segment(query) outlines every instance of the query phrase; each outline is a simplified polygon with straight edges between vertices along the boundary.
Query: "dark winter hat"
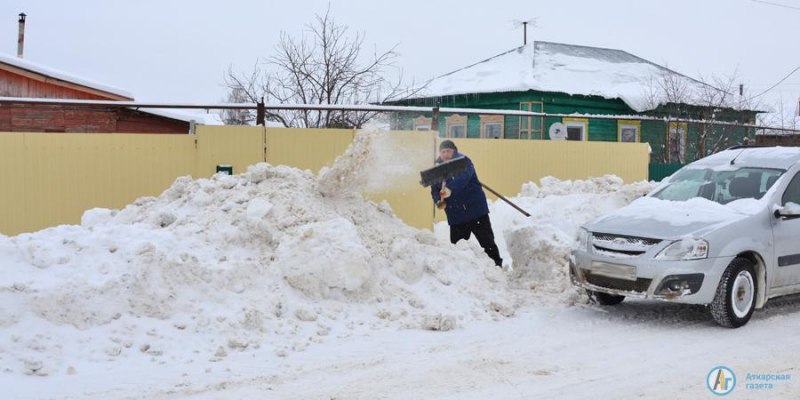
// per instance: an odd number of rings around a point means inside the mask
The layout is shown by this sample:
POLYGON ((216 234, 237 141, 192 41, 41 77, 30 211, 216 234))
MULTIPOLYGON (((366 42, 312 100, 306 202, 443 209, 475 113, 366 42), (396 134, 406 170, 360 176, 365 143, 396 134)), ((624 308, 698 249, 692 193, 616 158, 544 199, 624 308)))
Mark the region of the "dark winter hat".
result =
POLYGON ((441 142, 439 148, 439 150, 446 149, 452 149, 457 152, 458 150, 456 146, 453 141, 449 140, 444 140, 446 141, 441 142))

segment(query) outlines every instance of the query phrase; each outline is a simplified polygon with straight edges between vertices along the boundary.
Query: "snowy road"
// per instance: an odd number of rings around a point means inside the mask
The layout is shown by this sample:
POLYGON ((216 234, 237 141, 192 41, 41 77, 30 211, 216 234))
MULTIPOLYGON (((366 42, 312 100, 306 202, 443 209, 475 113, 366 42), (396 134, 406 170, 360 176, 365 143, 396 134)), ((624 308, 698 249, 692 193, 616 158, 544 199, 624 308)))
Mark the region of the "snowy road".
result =
POLYGON ((794 298, 775 302, 757 314, 747 326, 734 330, 720 328, 712 323, 701 307, 649 302, 627 302, 609 310, 594 305, 526 307, 514 318, 498 322, 488 322, 449 332, 430 332, 413 330, 377 332, 373 335, 352 337, 326 343, 282 359, 269 355, 250 357, 230 357, 208 374, 186 368, 187 376, 177 378, 177 386, 167 375, 177 372, 168 366, 150 367, 113 384, 114 390, 79 390, 97 385, 92 374, 81 374, 62 386, 80 391, 71 393, 76 398, 228 399, 237 398, 323 399, 428 398, 474 399, 491 398, 591 398, 609 399, 632 398, 717 398, 705 387, 705 378, 711 368, 722 364, 737 373, 738 385, 727 398, 800 398, 800 382, 776 382, 772 390, 745 389, 746 374, 791 374, 795 380, 800 367, 800 298, 794 298))
MULTIPOLYGON (((143 198, 121 210, 90 209, 79 225, 58 227, 0 240, 0 387, 3 399, 376 399, 447 398, 454 399, 647 398, 666 399, 717 398, 705 385, 712 368, 725 365, 737 375, 737 386, 727 398, 800 398, 800 382, 776 381, 770 390, 748 390, 747 374, 783 374, 800 380, 800 296, 771 302, 744 327, 734 330, 717 327, 702 307, 630 300, 610 309, 591 305, 570 286, 565 268, 578 226, 622 207, 653 188, 648 182, 625 184, 613 175, 584 181, 542 180, 542 185, 526 184, 514 200, 533 215, 528 219, 503 204, 492 204, 492 222, 501 252, 513 261, 513 272, 497 270, 477 243, 463 241, 452 247, 438 226, 435 233, 409 228, 387 208, 356 195, 322 196, 318 180, 309 172, 259 163, 242 175, 195 180, 183 176, 158 197, 143 198)), ((375 143, 360 135, 364 146, 375 143)))

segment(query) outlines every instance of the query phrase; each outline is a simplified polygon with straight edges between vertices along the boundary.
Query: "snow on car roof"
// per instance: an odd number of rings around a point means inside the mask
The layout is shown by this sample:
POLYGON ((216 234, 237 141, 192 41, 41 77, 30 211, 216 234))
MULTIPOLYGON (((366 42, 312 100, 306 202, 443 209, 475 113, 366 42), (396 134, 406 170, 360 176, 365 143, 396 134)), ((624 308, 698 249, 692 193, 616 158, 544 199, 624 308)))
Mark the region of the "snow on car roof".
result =
POLYGON ((796 163, 800 161, 800 148, 794 147, 744 147, 726 150, 706 157, 691 164, 692 167, 715 168, 739 168, 745 166, 767 168, 787 169, 796 163), (735 163, 733 167, 730 163, 735 158, 735 163))
POLYGON ((133 100, 133 94, 125 90, 102 83, 73 75, 41 64, 5 54, 0 52, 0 63, 5 64, 40 75, 58 80, 75 84, 133 100))
POLYGON ((536 90, 551 92, 561 92, 573 95, 599 96, 609 99, 619 98, 637 112, 645 111, 656 106, 649 103, 645 91, 647 82, 664 74, 668 74, 685 82, 690 90, 695 91, 701 87, 703 83, 621 50, 536 41, 433 79, 425 87, 415 98, 465 94, 536 90))

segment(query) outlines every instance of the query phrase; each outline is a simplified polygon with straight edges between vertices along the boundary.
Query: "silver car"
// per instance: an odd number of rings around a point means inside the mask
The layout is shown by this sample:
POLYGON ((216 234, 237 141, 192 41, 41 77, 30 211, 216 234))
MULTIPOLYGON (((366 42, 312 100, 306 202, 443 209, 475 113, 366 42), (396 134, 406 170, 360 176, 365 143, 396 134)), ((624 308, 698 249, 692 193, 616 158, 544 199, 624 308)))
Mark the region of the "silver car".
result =
POLYGON ((585 289, 594 300, 603 305, 617 305, 628 297, 708 305, 714 320, 722 326, 737 328, 747 323, 755 309, 761 309, 769 298, 800 292, 800 149, 775 147, 735 147, 691 163, 678 171, 645 196, 614 212, 584 225, 579 232, 569 265, 569 274, 573 284, 585 289))

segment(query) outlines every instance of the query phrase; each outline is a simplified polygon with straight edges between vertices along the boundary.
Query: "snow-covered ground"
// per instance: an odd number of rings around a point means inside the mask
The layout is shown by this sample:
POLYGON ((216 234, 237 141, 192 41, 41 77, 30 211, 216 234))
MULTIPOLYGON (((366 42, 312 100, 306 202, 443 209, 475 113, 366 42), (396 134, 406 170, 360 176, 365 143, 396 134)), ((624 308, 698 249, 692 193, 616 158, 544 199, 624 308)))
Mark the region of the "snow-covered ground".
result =
POLYGON ((739 376, 739 385, 730 398, 800 398, 800 384, 776 381, 773 390, 745 391, 746 374, 794 374, 800 366, 800 300, 794 297, 771 302, 746 326, 735 331, 716 327, 702 307, 632 300, 612 308, 597 307, 567 283, 565 265, 576 229, 583 223, 624 206, 654 187, 650 182, 626 184, 611 176, 579 181, 548 179, 525 185, 514 200, 533 215, 528 219, 500 201, 491 205, 492 221, 501 250, 511 268, 497 269, 474 240, 450 246, 446 226, 438 225, 434 233, 413 229, 396 218, 387 205, 368 202, 353 191, 379 178, 408 171, 371 162, 368 153, 380 147, 381 135, 359 134, 347 154, 318 176, 292 168, 259 164, 241 175, 195 180, 181 177, 159 197, 143 198, 121 210, 90 209, 79 226, 62 226, 0 240, 0 385, 4 398, 87 398, 94 399, 367 398, 711 398, 704 380, 713 366, 726 365, 739 376))

